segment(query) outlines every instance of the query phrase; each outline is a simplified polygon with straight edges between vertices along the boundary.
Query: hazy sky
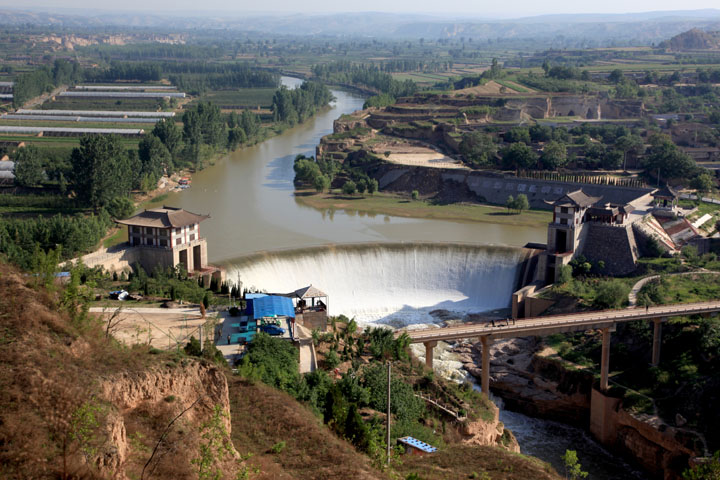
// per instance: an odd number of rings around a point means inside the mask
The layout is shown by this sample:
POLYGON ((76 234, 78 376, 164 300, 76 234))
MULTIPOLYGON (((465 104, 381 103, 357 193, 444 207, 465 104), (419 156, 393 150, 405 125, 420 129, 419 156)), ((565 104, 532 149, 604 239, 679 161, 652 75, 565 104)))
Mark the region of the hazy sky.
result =
POLYGON ((552 13, 619 13, 682 9, 687 10, 710 8, 720 8, 719 0, 688 0, 681 2, 674 0, 578 0, 571 2, 564 0, 513 0, 509 2, 500 2, 495 0, 367 0, 343 2, 338 0, 259 0, 128 0, 108 2, 93 0, 0 0, 0 8, 7 7, 16 9, 49 7, 55 9, 61 8, 96 9, 112 9, 118 11, 160 11, 168 9, 185 13, 198 10, 246 13, 257 12, 283 12, 287 13, 302 12, 309 13, 355 11, 402 12, 428 13, 449 15, 470 14, 477 16, 484 16, 517 18, 532 15, 552 13), (504 8, 505 4, 511 6, 511 10, 504 8))

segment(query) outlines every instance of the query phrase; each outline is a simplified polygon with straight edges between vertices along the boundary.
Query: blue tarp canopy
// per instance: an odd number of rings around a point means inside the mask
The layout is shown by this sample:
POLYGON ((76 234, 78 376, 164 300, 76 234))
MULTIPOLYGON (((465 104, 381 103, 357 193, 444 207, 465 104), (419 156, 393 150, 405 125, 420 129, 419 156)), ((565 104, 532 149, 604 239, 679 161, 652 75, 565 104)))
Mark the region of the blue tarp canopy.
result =
POLYGON ((246 293, 245 296, 246 300, 248 300, 265 297, 265 296, 269 296, 267 294, 263 293, 246 293))
POLYGON ((259 319, 265 317, 282 316, 295 318, 295 313, 292 299, 280 296, 268 295, 261 297, 248 300, 248 313, 254 319, 259 319))

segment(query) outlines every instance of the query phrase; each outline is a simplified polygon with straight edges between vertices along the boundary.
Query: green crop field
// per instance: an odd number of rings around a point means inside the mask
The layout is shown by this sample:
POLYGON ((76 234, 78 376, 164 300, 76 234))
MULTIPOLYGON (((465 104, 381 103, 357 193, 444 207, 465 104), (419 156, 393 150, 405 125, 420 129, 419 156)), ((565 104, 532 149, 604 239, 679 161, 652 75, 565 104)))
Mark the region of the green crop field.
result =
POLYGON ((108 128, 131 129, 143 129, 147 131, 152 130, 155 124, 151 123, 137 123, 115 122, 83 122, 63 121, 41 120, 26 120, 4 119, 0 119, 0 125, 5 126, 17 126, 40 127, 75 128, 108 128))
POLYGON ((275 88, 245 88, 247 89, 214 91, 206 93, 196 101, 191 102, 195 103, 198 101, 211 102, 225 109, 246 109, 250 108, 254 109, 261 108, 269 108, 272 104, 273 96, 276 90, 275 88))
POLYGON ((158 111, 164 109, 166 106, 165 102, 161 99, 131 98, 126 99, 106 98, 78 97, 56 97, 56 100, 48 101, 42 104, 41 109, 50 110, 103 110, 120 111, 124 110, 145 111, 158 111))

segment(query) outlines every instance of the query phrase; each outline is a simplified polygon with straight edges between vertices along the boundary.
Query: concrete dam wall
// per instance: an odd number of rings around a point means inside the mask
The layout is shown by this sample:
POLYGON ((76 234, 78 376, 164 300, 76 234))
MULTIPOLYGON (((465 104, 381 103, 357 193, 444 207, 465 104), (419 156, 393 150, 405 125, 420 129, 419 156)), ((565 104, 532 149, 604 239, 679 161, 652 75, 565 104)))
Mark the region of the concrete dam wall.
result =
POLYGON ((531 251, 525 249, 499 246, 472 246, 449 244, 371 244, 322 247, 290 251, 263 253, 241 258, 226 264, 229 280, 234 281, 239 277, 245 289, 253 287, 272 293, 286 293, 311 284, 329 295, 329 314, 335 315, 343 314, 363 323, 384 323, 396 326, 433 322, 430 312, 437 310, 457 311, 460 315, 510 307, 511 296, 519 281, 523 262, 531 251))

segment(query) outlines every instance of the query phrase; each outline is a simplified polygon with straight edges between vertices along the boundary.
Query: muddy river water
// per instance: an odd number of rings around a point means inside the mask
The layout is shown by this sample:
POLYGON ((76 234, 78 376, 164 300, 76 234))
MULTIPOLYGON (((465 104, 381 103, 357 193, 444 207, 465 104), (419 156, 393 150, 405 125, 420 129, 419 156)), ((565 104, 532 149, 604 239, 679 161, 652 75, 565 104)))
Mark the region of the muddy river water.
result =
MULTIPOLYGON (((347 271, 331 272, 330 285, 321 286, 331 295, 338 282, 347 281, 383 284, 385 311, 369 313, 367 319, 388 318, 397 310, 411 313, 426 305, 413 304, 433 296, 422 291, 423 278, 433 278, 448 289, 447 296, 460 304, 470 299, 484 308, 506 307, 512 290, 495 294, 489 288, 497 288, 508 275, 496 249, 487 254, 489 245, 522 246, 529 242, 544 242, 545 230, 541 228, 370 215, 352 209, 336 210, 319 210, 302 205, 295 200, 293 182, 293 160, 297 154, 313 155, 320 138, 332 132, 333 120, 344 114, 363 108, 364 97, 335 89, 336 101, 312 119, 256 146, 241 149, 217 160, 215 165, 193 175, 192 188, 168 196, 163 203, 212 216, 201 225, 201 234, 208 239, 209 262, 226 266, 231 280, 242 271, 255 272, 255 279, 296 278, 295 283, 324 277, 300 274, 324 268, 347 271), (385 272, 376 269, 363 276, 353 275, 373 260, 380 260, 391 251, 381 245, 408 243, 404 260, 385 272), (393 275, 407 284, 412 277, 418 286, 393 292, 394 281, 373 282, 373 278, 393 275), (468 290, 470 284, 457 280, 459 274, 474 279, 472 286, 488 284, 488 291, 476 298, 468 290), (471 272, 453 267, 462 263, 483 264, 482 271, 471 272), (483 245, 469 254, 463 253, 467 245, 483 245), (442 244, 446 247, 416 246, 428 242, 442 244), (476 260, 478 255, 493 258, 492 262, 476 260), (348 244, 367 244, 358 246, 348 253, 348 244), (287 270, 295 264, 292 275, 287 270), (342 255, 332 254, 341 249, 342 255)), ((567 447, 576 449, 591 478, 643 478, 624 463, 603 450, 581 429, 527 417, 518 413, 503 412, 501 419, 517 433, 522 450, 561 467, 559 459, 567 447)), ((379 296, 366 285, 344 285, 339 300, 365 298, 370 303, 379 296)), ((255 285, 271 291, 283 291, 284 284, 255 285)), ((292 89, 302 82, 297 79, 283 77, 282 82, 292 89)), ((436 298, 427 305, 446 305, 436 298)), ((502 250, 502 259, 513 254, 502 250)), ((511 276, 505 283, 512 285, 511 276)))

